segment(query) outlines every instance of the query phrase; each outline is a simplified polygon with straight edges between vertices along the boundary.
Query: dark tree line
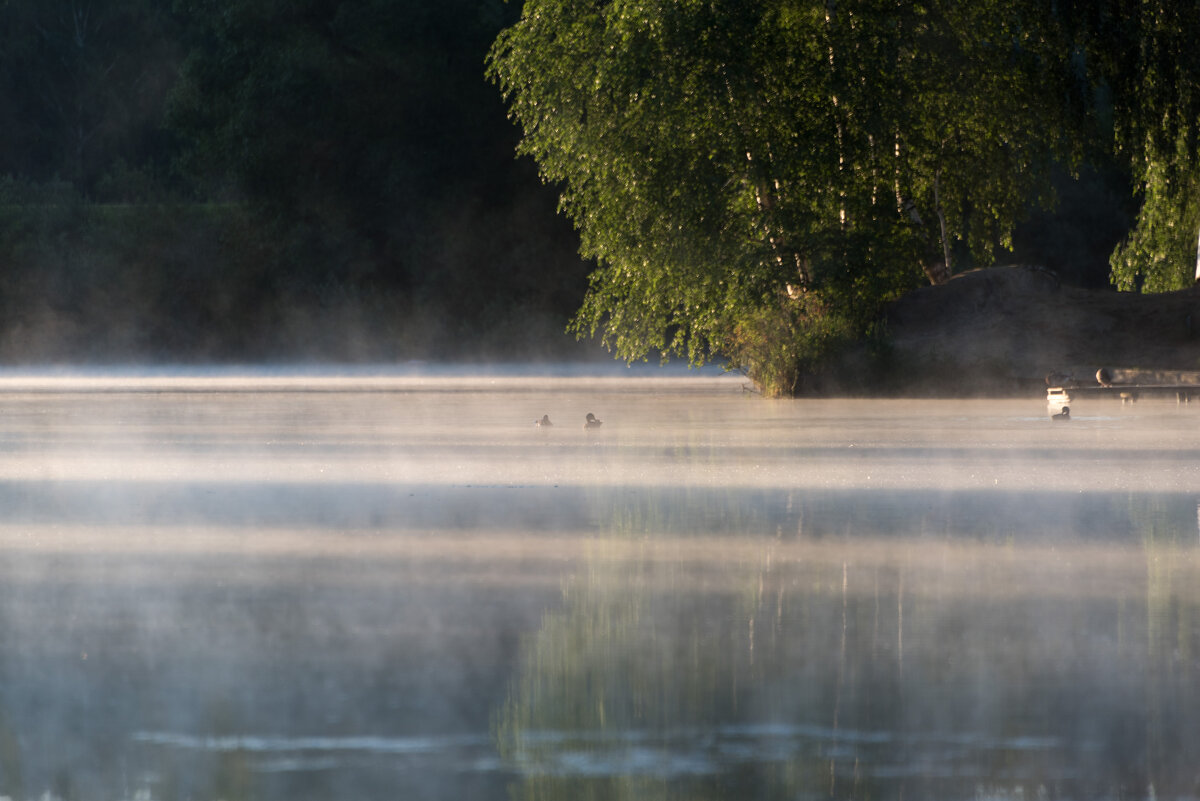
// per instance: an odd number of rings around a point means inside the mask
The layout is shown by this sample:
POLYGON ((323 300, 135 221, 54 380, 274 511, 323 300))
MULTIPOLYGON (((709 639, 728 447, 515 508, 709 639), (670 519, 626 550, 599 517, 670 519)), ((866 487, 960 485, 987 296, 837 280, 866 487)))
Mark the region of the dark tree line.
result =
POLYGON ((157 4, 137 2, 98 3, 73 0, 59 3, 7 2, 0 13, 0 116, 0 174, 38 183, 64 180, 89 196, 103 197, 105 186, 131 165, 161 164, 170 157, 162 113, 181 60, 177 20, 157 4))
POLYGON ((939 270, 961 270, 1001 257, 1048 266, 1076 284, 1177 286, 1184 241, 1173 222, 1196 204, 1191 49, 1195 11, 1178 2, 1051 3, 1032 0, 944 3, 767 1, 666 4, 660 9, 555 0, 175 0, 5 0, 0 10, 0 361, 519 358, 571 355, 570 318, 583 333, 598 325, 625 358, 679 350, 694 358, 783 358, 785 372, 849 331, 843 319, 805 333, 797 322, 847 298, 859 326, 880 298, 892 297, 939 270), (536 135, 568 144, 549 161, 530 131, 515 88, 524 75, 562 102, 525 105, 551 112, 536 135), (790 295, 830 286, 838 296, 790 295))
POLYGON ((555 214, 555 193, 538 182, 533 164, 514 158, 516 136, 497 91, 483 79, 484 54, 499 31, 515 20, 520 8, 497 0, 363 0, 359 2, 257 0, 160 3, 153 0, 8 0, 0 9, 0 314, 0 358, 6 361, 348 359, 563 356, 573 343, 562 332, 584 289, 585 268, 569 225, 555 214))

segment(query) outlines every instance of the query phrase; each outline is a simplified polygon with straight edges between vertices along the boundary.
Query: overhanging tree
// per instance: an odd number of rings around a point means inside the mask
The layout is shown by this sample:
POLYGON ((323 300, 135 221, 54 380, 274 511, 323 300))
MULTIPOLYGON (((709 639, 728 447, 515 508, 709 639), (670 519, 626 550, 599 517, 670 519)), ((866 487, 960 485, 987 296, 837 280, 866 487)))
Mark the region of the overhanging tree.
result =
POLYGON ((1100 3, 1079 1, 1074 13, 1095 82, 1110 99, 1114 150, 1129 164, 1142 205, 1136 225, 1127 240, 1111 254, 1112 281, 1118 288, 1163 291, 1183 288, 1197 280, 1197 233, 1200 228, 1200 50, 1195 46, 1200 33, 1200 5, 1182 0, 1106 0, 1100 3))
POLYGON ((521 20, 498 37, 487 65, 524 133, 518 150, 536 159, 544 179, 561 187, 561 207, 581 232, 581 253, 598 264, 574 328, 582 334, 602 330, 605 343, 629 361, 656 352, 700 362, 726 356, 771 392, 798 393, 804 375, 836 341, 860 330, 882 302, 921 280, 944 281, 957 257, 984 264, 1004 245, 1029 200, 1049 198, 1048 164, 1065 156, 1074 126, 1071 75, 1055 17, 1036 0, 991 0, 974 4, 872 0, 815 2, 811 0, 606 0, 526 0, 521 20))

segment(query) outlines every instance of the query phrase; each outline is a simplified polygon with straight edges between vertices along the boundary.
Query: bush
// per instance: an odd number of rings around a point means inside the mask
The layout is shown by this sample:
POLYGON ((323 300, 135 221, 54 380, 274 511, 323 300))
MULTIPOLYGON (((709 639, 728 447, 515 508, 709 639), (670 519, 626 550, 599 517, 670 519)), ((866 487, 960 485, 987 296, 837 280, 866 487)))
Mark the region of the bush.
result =
POLYGON ((766 397, 792 397, 805 394, 816 377, 828 367, 837 354, 856 340, 855 326, 835 310, 819 292, 810 290, 791 294, 781 294, 777 302, 744 315, 734 322, 730 338, 730 360, 747 374, 766 397))

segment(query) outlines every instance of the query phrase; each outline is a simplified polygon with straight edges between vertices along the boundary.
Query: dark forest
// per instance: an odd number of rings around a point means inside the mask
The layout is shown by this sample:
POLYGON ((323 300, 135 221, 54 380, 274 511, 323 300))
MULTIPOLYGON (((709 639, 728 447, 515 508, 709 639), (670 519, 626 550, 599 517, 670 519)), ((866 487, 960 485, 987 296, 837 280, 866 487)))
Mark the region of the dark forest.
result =
MULTIPOLYGON (((357 2, 250 0, 159 3, 149 0, 8 0, 0 17, 0 245, 0 362, 7 364, 232 363, 291 362, 379 363, 412 360, 559 360, 603 354, 576 316, 582 343, 565 329, 576 314, 596 322, 606 310, 584 307, 591 269, 604 260, 580 245, 579 219, 558 213, 564 184, 519 150, 523 132, 486 62, 499 34, 521 20, 522 3, 499 0, 361 0, 357 2)), ((1109 256, 1138 219, 1140 176, 1117 147, 1085 145, 1044 169, 1053 203, 1026 202, 1009 239, 983 260, 963 241, 953 255, 955 272, 997 260, 1046 266, 1071 284, 1102 289, 1114 281, 1109 256)), ((1109 86, 1095 82, 1082 110, 1094 120, 1113 115, 1109 86)), ((698 361, 721 357, 718 341, 698 361)), ((1094 33, 1113 20, 1080 23, 1094 33)), ((906 276, 887 292, 919 283, 906 276)))
POLYGON ((563 330, 586 289, 586 269, 569 223, 555 213, 556 193, 539 181, 532 161, 515 157, 516 133, 497 90, 484 79, 484 56, 499 30, 519 13, 519 5, 471 0, 377 0, 357 3, 181 2, 171 5, 148 0, 14 0, 0 13, 0 260, 6 277, 0 289, 0 361, 7 363, 385 362, 414 359, 560 359, 584 352, 563 330))

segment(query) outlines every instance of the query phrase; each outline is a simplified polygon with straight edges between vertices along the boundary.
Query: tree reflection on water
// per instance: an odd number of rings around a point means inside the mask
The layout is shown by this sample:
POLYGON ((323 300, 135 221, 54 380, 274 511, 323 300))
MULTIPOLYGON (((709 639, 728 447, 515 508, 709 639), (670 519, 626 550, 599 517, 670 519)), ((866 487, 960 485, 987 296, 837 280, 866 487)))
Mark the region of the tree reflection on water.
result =
POLYGON ((426 389, 423 383, 244 391, 198 383, 193 391, 10 391, 8 428, 0 463, 0 795, 15 798, 398 798, 656 798, 1196 798, 1198 649, 1197 481, 1200 457, 1191 410, 1145 404, 1053 429, 1037 403, 756 402, 720 388, 517 380, 500 389, 471 380, 426 389), (606 424, 595 437, 575 425, 535 429, 534 418, 598 412, 606 424))
POLYGON ((495 718, 499 752, 521 777, 513 793, 520 798, 631 798, 1168 797, 1195 794, 1200 737, 1190 713, 1197 708, 1197 563, 1195 520, 1174 499, 1128 496, 1104 500, 1108 520, 1121 511, 1136 523, 1141 540, 1074 532, 1070 547, 1040 538, 961 538, 951 532, 883 538, 789 536, 768 540, 626 534, 598 538, 556 607, 522 644, 520 673, 495 718))

